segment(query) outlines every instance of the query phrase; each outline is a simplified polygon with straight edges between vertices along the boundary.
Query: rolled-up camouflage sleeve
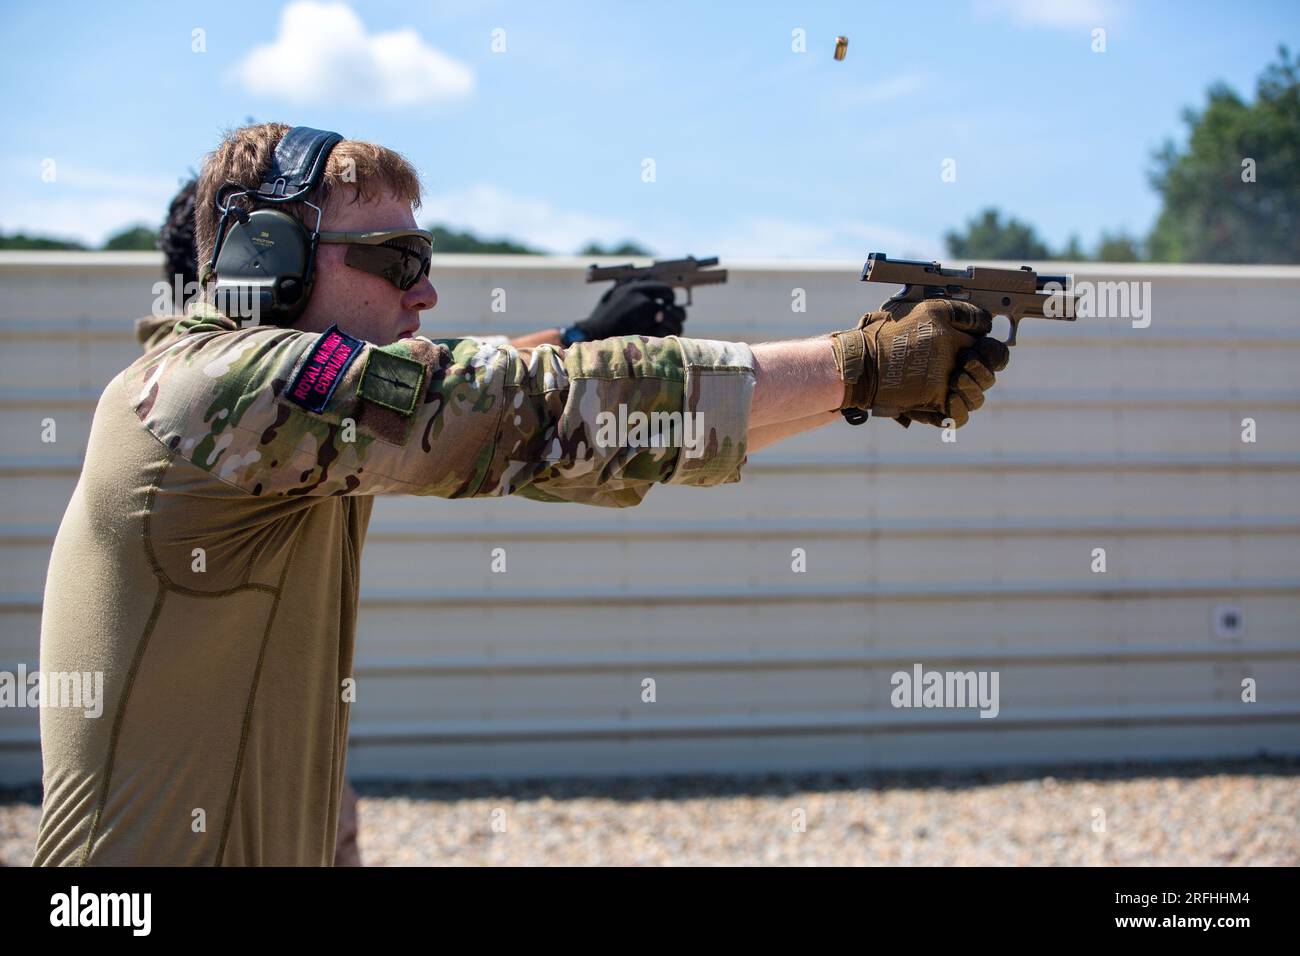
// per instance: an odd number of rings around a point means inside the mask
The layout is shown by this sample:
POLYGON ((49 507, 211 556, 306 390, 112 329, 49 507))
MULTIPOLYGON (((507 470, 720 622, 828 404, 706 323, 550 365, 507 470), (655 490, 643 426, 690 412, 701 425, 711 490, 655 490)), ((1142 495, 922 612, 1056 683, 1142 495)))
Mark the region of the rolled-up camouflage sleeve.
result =
POLYGON ((567 501, 618 507, 638 504, 654 483, 709 485, 737 481, 746 457, 746 438, 754 380, 753 355, 745 344, 696 339, 626 336, 559 349, 549 345, 527 350, 470 339, 432 340, 416 336, 381 348, 334 329, 319 334, 267 327, 206 332, 201 325, 140 359, 123 373, 130 401, 144 426, 175 455, 252 495, 411 494, 456 497, 520 494, 544 501, 567 501))

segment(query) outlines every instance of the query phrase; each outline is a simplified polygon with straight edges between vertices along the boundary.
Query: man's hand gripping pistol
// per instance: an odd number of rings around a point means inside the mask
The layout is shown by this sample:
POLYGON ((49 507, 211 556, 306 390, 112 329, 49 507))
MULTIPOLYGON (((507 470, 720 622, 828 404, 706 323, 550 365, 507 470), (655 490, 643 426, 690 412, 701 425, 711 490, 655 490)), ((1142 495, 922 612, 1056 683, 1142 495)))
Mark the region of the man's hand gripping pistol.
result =
POLYGON ((1017 270, 977 267, 944 270, 939 263, 888 259, 884 253, 872 253, 863 268, 861 281, 899 283, 905 287, 885 301, 879 310, 865 314, 856 328, 831 335, 836 359, 845 387, 841 412, 851 424, 861 424, 872 414, 897 420, 906 427, 912 419, 939 427, 964 425, 1010 359, 1008 346, 1015 346, 1019 320, 1026 317, 1075 320, 1074 298, 1067 275, 1038 275, 1027 266, 1017 270), (1010 320, 1010 335, 1006 344, 990 337, 993 316, 1004 315, 1010 320))

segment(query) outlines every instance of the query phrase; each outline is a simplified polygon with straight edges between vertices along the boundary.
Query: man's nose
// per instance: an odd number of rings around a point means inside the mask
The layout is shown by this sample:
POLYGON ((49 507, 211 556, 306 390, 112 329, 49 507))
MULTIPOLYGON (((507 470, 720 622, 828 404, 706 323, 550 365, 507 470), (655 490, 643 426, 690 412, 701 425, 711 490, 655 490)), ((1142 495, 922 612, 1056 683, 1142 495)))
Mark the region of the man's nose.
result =
POLYGON ((436 306, 438 295, 428 276, 422 276, 418 282, 403 294, 402 307, 408 310, 416 310, 420 311, 432 309, 436 306))

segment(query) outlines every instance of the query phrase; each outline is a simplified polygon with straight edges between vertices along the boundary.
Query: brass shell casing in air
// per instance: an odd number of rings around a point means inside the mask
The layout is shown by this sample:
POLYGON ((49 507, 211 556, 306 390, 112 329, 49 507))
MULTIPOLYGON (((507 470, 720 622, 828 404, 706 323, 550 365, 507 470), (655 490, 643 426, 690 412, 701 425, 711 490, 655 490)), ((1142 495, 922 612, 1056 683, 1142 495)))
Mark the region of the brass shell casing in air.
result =
POLYGON ((848 42, 848 38, 843 36, 837 36, 834 54, 835 61, 843 61, 846 57, 848 42))

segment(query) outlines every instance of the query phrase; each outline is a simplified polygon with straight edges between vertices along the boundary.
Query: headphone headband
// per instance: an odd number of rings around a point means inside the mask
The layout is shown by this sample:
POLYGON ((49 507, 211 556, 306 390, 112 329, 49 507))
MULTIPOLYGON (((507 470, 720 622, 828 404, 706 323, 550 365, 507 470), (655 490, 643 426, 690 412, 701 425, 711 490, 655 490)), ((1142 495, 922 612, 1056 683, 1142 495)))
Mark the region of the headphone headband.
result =
POLYGON ((276 203, 300 200, 318 186, 323 177, 330 150, 344 138, 339 133, 304 127, 294 127, 284 134, 274 152, 271 166, 257 192, 257 198, 263 201, 276 203))

